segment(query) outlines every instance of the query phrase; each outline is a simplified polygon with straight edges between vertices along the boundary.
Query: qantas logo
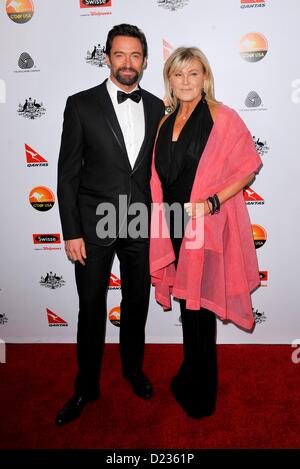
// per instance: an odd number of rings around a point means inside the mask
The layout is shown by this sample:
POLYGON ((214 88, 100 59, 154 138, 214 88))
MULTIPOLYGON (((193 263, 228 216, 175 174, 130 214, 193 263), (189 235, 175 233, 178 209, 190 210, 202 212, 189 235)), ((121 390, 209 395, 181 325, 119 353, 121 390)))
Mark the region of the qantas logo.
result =
POLYGON ((266 0, 241 0, 241 7, 242 9, 253 8, 261 8, 266 6, 265 1, 266 0))
POLYGON ((46 159, 44 158, 37 152, 29 146, 30 145, 25 144, 25 150, 27 163, 27 167, 44 166, 48 166, 48 163, 46 159))
POLYGON ((121 288, 121 282, 119 278, 112 273, 110 274, 109 287, 108 287, 110 290, 119 289, 121 288))
POLYGON ((46 308, 48 323, 49 327, 58 326, 68 326, 68 323, 63 319, 50 310, 51 309, 46 308))
POLYGON ((248 186, 246 186, 244 190, 244 199, 247 205, 264 205, 264 199, 250 187, 248 186))

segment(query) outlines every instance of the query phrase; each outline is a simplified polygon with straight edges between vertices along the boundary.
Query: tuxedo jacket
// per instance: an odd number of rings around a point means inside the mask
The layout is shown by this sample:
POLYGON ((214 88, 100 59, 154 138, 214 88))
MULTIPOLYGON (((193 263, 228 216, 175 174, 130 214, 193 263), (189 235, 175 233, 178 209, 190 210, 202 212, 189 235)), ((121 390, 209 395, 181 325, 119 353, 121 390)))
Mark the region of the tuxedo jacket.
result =
POLYGON ((163 101, 141 88, 145 119, 145 136, 133 168, 130 164, 123 136, 112 102, 108 93, 105 80, 102 84, 69 97, 66 104, 58 165, 58 184, 57 193, 64 240, 68 240, 83 237, 85 241, 95 244, 105 245, 110 244, 116 239, 127 215, 119 212, 119 195, 127 196, 127 203, 143 202, 150 210, 151 198, 150 190, 151 160, 154 142, 159 122, 164 113, 164 106, 163 101), (116 232, 105 238, 98 238, 96 230, 96 225, 105 214, 97 215, 96 211, 99 204, 107 202, 113 205, 116 211, 116 232))

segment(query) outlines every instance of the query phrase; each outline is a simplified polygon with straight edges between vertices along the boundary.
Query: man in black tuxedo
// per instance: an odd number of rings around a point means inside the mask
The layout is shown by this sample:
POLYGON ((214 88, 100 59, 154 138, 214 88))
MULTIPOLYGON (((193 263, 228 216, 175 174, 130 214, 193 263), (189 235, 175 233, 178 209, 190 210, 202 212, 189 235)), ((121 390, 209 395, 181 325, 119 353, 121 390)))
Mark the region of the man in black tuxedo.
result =
POLYGON ((105 337, 106 317, 106 296, 113 259, 116 252, 120 263, 122 293, 120 331, 120 351, 123 375, 130 383, 135 394, 144 399, 152 398, 152 385, 142 371, 145 339, 145 326, 149 302, 150 285, 149 266, 149 241, 147 236, 129 237, 127 228, 132 217, 127 215, 133 203, 142 203, 150 210, 151 199, 149 186, 151 167, 151 159, 157 127, 164 112, 163 101, 139 87, 138 83, 147 62, 147 45, 145 35, 136 26, 121 24, 113 28, 108 35, 106 45, 106 59, 111 76, 100 85, 69 97, 66 104, 58 168, 58 199, 66 252, 70 260, 75 261, 75 274, 79 300, 77 347, 78 373, 75 382, 75 392, 56 417, 56 425, 63 425, 78 417, 87 403, 99 398, 99 382, 105 337), (116 211, 116 231, 111 233, 108 229, 106 238, 99 227, 106 214, 102 209, 108 202, 116 211), (119 206, 119 196, 126 200, 125 207, 119 206))

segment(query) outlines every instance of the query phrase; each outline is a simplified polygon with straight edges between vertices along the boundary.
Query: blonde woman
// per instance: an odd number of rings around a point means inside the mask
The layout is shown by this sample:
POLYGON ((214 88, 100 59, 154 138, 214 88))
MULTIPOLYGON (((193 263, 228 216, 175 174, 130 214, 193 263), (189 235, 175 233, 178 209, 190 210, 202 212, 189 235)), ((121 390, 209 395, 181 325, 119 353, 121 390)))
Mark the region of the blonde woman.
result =
POLYGON ((162 120, 157 138, 152 167, 151 189, 153 202, 150 248, 150 270, 157 300, 166 310, 171 307, 170 294, 180 301, 183 335, 183 362, 171 385, 172 394, 189 417, 200 418, 212 415, 215 409, 217 392, 216 317, 231 322, 249 331, 254 323, 251 305, 250 292, 259 285, 259 273, 248 213, 243 198, 243 187, 250 183, 261 164, 249 131, 235 111, 217 101, 214 96, 213 76, 207 57, 196 47, 182 47, 175 50, 165 63, 164 74, 166 93, 173 112, 162 120), (168 236, 157 236, 158 226, 161 222, 160 207, 162 203, 173 204, 177 202, 187 216, 171 216, 168 223, 168 236), (204 243, 196 249, 189 248, 187 233, 193 222, 201 217, 204 223, 204 243))

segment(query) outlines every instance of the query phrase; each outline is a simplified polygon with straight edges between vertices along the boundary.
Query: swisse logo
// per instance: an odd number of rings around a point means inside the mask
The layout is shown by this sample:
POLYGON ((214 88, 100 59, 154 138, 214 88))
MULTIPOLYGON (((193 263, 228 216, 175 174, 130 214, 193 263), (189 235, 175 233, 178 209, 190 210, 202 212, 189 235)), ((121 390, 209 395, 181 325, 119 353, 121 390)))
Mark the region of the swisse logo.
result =
POLYGON ((66 321, 57 315, 52 311, 50 309, 46 308, 46 310, 48 322, 49 327, 67 327, 68 325, 67 321, 66 321))
POLYGON ((120 306, 114 308, 109 311, 109 319, 112 324, 117 327, 120 327, 120 306))
POLYGON ((35 167, 39 166, 40 167, 42 166, 47 167, 48 163, 46 159, 45 159, 37 152, 32 148, 29 145, 25 144, 25 151, 27 163, 27 167, 35 167))
POLYGON ((28 22, 32 18, 34 11, 34 5, 32 0, 6 0, 6 11, 8 15, 11 20, 17 23, 24 23, 28 22))
POLYGON ((268 271, 261 271, 259 272, 260 280, 261 283, 259 284, 263 287, 266 287, 267 286, 268 278, 268 271))
POLYGON ((241 6, 240 4, 241 9, 253 8, 257 8, 264 7, 266 6, 265 1, 266 0, 240 0, 241 4, 241 6))
POLYGON ((112 0, 80 0, 80 8, 84 8, 101 7, 112 6, 112 0))
POLYGON ((248 186, 247 185, 244 189, 244 199, 247 205, 264 205, 264 199, 250 187, 248 186))
POLYGON ((112 273, 110 275, 109 286, 109 290, 112 290, 121 289, 121 282, 119 278, 112 273))
POLYGON ((267 233, 265 229, 262 226, 254 224, 252 226, 252 231, 254 242, 255 248, 257 249, 261 247, 266 243, 267 237, 267 233))
POLYGON ((105 47, 100 44, 96 45, 98 46, 94 45, 92 52, 88 49, 86 57, 85 59, 87 64, 93 65, 99 67, 103 67, 106 65, 105 56, 105 47))
POLYGON ((159 7, 162 7, 170 11, 175 11, 178 9, 182 8, 188 4, 188 0, 158 0, 157 2, 159 7))
POLYGON ((29 199, 31 206, 37 210, 42 211, 46 211, 50 210, 53 206, 55 202, 55 198, 53 192, 48 188, 44 186, 39 186, 35 187, 31 190, 29 195, 29 199))
POLYGON ((59 233, 57 234, 33 234, 33 243, 36 244, 60 244, 61 242, 61 238, 59 233))
POLYGON ((263 59, 267 53, 268 49, 268 44, 267 40, 263 34, 256 32, 250 32, 243 36, 240 41, 240 56, 245 60, 249 62, 255 62, 259 61, 263 59))

